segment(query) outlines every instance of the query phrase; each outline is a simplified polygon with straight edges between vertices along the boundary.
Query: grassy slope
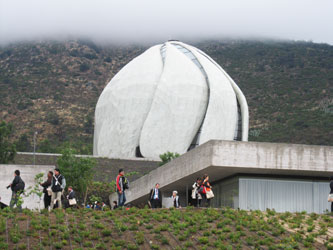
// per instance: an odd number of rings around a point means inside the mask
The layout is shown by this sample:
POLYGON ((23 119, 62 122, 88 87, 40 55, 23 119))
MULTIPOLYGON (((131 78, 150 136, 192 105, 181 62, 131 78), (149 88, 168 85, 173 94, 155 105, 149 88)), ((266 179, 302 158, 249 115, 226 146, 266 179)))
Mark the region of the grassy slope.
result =
POLYGON ((105 211, 107 212, 89 210, 67 210, 64 214, 63 210, 57 210, 53 213, 45 213, 41 214, 27 210, 22 213, 15 213, 5 210, 0 210, 0 249, 7 249, 213 249, 333 249, 333 221, 331 215, 318 215, 314 214, 308 215, 301 213, 294 214, 288 213, 278 214, 271 210, 266 213, 258 211, 249 212, 230 209, 197 209, 190 208, 178 210, 172 209, 151 210, 131 208, 130 210, 105 211))
MULTIPOLYGON (((94 107, 101 92, 109 80, 129 61, 144 51, 147 47, 137 46, 116 47, 118 46, 102 47, 86 41, 71 41, 67 42, 39 42, 28 44, 16 44, 0 49, 0 120, 14 123, 16 130, 16 140, 20 140, 18 145, 20 151, 31 151, 33 131, 38 130, 38 151, 53 152, 59 150, 55 147, 65 142, 71 142, 84 153, 91 153, 92 143, 94 107)), ((216 60, 240 86, 248 101, 250 112, 250 140, 261 141, 284 142, 329 145, 333 145, 333 46, 309 43, 229 41, 207 41, 193 44, 216 60)))

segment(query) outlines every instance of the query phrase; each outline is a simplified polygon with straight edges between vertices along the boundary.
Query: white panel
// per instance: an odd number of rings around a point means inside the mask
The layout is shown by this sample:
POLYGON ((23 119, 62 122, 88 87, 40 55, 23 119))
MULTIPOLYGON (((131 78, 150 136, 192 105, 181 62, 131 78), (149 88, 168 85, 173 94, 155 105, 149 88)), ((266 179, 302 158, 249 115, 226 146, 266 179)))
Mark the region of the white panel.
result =
POLYGON ((287 211, 292 212, 299 212, 303 211, 321 213, 330 208, 330 203, 327 202, 327 197, 329 192, 328 183, 323 182, 294 180, 280 180, 258 179, 250 179, 240 178, 240 188, 239 192, 240 208, 248 210, 266 210, 267 208, 274 209, 278 212, 283 212, 287 211))
POLYGON ((249 120, 249 114, 248 107, 246 99, 244 95, 240 89, 230 76, 226 73, 220 65, 216 63, 213 59, 203 52, 195 47, 189 46, 190 47, 197 51, 201 54, 209 59, 216 67, 220 69, 220 71, 224 74, 226 78, 228 78, 231 85, 237 97, 237 99, 240 105, 242 118, 242 141, 246 141, 248 140, 249 120))
POLYGON ((195 55, 206 72, 207 73, 210 91, 209 103, 207 111, 200 136, 199 145, 213 139, 222 140, 233 140, 235 132, 237 120, 237 102, 235 93, 228 78, 222 73, 220 69, 205 57, 194 49, 192 49, 193 54, 195 55))
POLYGON ((163 73, 157 87, 151 109, 142 130, 140 141, 140 146, 141 152, 145 157, 158 158, 160 154, 164 153, 168 151, 182 154, 186 152, 200 126, 204 116, 207 99, 207 86, 206 81, 202 73, 192 61, 172 45, 167 44, 165 61, 163 73))
POLYGON ((107 157, 135 157, 135 150, 139 143, 139 138, 142 126, 148 114, 153 98, 157 83, 160 78, 163 66, 160 54, 160 45, 151 48, 141 55, 137 57, 129 63, 111 80, 102 93, 97 103, 95 115, 94 154, 107 157))

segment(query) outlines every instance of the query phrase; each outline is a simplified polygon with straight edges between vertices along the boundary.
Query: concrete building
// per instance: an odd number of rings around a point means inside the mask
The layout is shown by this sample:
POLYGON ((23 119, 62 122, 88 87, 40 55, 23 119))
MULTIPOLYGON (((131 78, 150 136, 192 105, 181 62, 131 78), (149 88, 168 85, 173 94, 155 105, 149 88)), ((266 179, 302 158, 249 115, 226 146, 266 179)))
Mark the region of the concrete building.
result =
MULTIPOLYGON (((321 213, 331 208, 327 200, 329 190, 328 176, 333 176, 333 147, 327 146, 317 146, 277 143, 243 142, 214 140, 206 143, 190 151, 169 163, 154 170, 148 174, 131 183, 130 189, 126 192, 127 202, 135 205, 147 203, 148 193, 155 183, 159 183, 164 197, 164 205, 170 204, 168 200, 173 190, 177 190, 180 194, 183 206, 187 205, 190 200, 191 187, 196 179, 208 173, 215 196, 211 203, 215 207, 228 206, 243 209, 258 209, 263 210, 270 208, 280 212, 285 211, 303 211, 321 213)), ((117 194, 110 195, 110 201, 117 200, 117 194)))
POLYGON ((195 47, 176 41, 170 41, 152 47, 139 56, 135 58, 116 74, 103 91, 96 106, 95 115, 94 146, 94 155, 115 158, 130 158, 141 157, 159 159, 159 155, 168 151, 182 154, 210 140, 233 140, 248 141, 248 123, 249 119, 247 102, 241 90, 225 71, 209 56, 195 47))

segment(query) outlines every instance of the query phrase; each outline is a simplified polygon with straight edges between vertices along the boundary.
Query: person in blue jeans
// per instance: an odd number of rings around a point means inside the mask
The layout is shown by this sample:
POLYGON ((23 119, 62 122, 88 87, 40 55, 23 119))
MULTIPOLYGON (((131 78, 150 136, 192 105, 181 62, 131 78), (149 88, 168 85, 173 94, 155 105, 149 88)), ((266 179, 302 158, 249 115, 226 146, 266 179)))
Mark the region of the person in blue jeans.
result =
POLYGON ((118 198, 118 207, 123 207, 126 201, 125 191, 124 186, 124 179, 125 179, 124 175, 124 171, 123 169, 119 169, 119 173, 116 179, 116 183, 118 198))

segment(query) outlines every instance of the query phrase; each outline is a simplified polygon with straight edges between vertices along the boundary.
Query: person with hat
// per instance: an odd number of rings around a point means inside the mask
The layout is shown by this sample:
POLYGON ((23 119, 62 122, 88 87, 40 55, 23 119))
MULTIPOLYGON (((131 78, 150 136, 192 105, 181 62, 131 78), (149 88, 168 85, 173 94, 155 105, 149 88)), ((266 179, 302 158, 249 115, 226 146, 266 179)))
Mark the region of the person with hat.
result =
POLYGON ((173 202, 173 206, 176 208, 181 208, 179 200, 178 192, 177 191, 173 191, 172 196, 173 202))
POLYGON ((53 209, 56 201, 58 201, 58 207, 61 208, 62 208, 61 197, 62 193, 66 186, 66 182, 64 177, 60 174, 60 171, 57 167, 54 171, 54 174, 52 180, 51 189, 52 191, 50 208, 53 209))

